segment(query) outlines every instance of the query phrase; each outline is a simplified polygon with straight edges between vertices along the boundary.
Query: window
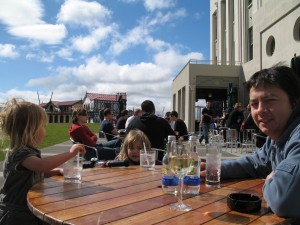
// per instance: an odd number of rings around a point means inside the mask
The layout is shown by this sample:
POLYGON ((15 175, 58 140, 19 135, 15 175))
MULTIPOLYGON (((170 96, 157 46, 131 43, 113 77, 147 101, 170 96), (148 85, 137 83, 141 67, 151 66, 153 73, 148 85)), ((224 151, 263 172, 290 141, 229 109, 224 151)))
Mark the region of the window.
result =
POLYGON ((300 16, 296 21, 294 26, 293 33, 294 38, 296 41, 300 41, 300 16))
POLYGON ((274 54, 275 48, 275 40, 273 36, 270 36, 267 41, 266 46, 266 52, 268 56, 272 56, 274 54))
POLYGON ((249 61, 253 59, 253 29, 251 26, 248 30, 248 39, 249 43, 248 48, 249 49, 248 56, 249 61))

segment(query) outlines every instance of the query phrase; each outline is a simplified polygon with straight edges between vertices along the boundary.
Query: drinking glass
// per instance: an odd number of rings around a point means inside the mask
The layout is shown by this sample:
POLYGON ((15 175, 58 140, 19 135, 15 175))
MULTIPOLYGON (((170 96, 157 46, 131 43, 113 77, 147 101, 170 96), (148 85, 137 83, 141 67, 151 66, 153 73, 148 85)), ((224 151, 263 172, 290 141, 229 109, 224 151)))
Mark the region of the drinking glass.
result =
POLYGON ((183 177, 187 175, 190 171, 191 172, 194 166, 194 160, 191 154, 191 149, 189 144, 187 143, 180 143, 170 152, 169 165, 172 172, 179 177, 178 202, 170 205, 171 209, 178 211, 188 211, 192 209, 192 207, 187 205, 183 204, 182 200, 183 182, 183 177))

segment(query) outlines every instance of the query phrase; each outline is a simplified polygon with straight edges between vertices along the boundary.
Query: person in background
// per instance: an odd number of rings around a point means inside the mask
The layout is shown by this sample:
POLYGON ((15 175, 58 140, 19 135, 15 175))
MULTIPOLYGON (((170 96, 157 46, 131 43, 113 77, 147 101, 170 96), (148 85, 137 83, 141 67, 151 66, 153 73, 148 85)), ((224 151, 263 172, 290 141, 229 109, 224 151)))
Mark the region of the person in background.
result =
POLYGON ((48 120, 47 115, 43 108, 33 103, 13 99, 7 102, 0 114, 0 121, 1 137, 7 136, 10 141, 10 147, 6 150, 6 154, 3 173, 4 177, 4 182, 0 192, 0 225, 33 225, 44 224, 39 219, 32 214, 27 205, 27 193, 31 187, 45 177, 49 177, 55 175, 63 175, 63 168, 56 168, 79 153, 85 154, 85 149, 81 144, 72 145, 69 151, 41 159, 41 151, 36 148, 42 143, 45 136, 45 127, 48 120))
POLYGON ((240 128, 244 118, 243 117, 243 112, 241 110, 241 103, 238 102, 234 104, 234 109, 229 115, 227 123, 228 128, 236 130, 238 135, 237 141, 240 143, 244 142, 243 141, 243 135, 240 131, 240 128))
POLYGON ((119 130, 123 130, 125 129, 125 125, 128 117, 128 110, 124 109, 123 111, 122 109, 121 116, 118 120, 116 125, 116 129, 119 130))
MULTIPOLYGON (((277 65, 254 73, 247 82, 247 87, 250 100, 251 114, 255 123, 261 131, 268 136, 264 145, 250 155, 247 155, 234 160, 222 160, 221 169, 221 179, 236 178, 261 178, 265 179, 265 183, 263 187, 263 195, 269 208, 277 215, 281 217, 300 218, 300 197, 299 193, 300 185, 300 88, 300 81, 291 68, 283 65, 277 65)), ((201 176, 205 176, 205 165, 203 162, 201 176)))
POLYGON ((101 124, 101 129, 105 136, 108 142, 112 143, 113 144, 109 147, 120 147, 122 143, 123 137, 121 137, 119 136, 119 132, 118 130, 114 128, 114 126, 112 122, 113 115, 112 114, 111 109, 107 108, 104 111, 104 119, 101 124))
MULTIPOLYGON (((132 165, 139 165, 140 163, 140 149, 141 151, 144 147, 144 143, 147 149, 151 149, 151 144, 147 136, 140 130, 134 129, 129 132, 123 142, 120 153, 119 154, 116 158, 116 159, 121 160, 128 160, 131 166, 132 165)), ((156 165, 161 165, 161 161, 156 161, 156 165)))
MULTIPOLYGON (((126 135, 131 131, 129 130, 138 129, 142 131, 146 134, 150 141, 151 145, 153 148, 164 149, 165 147, 165 140, 167 140, 169 134, 170 135, 175 135, 175 133, 172 129, 167 121, 163 118, 159 117, 155 115, 155 107, 153 102, 149 100, 144 100, 146 101, 142 102, 141 107, 143 113, 141 117, 137 118, 134 119, 129 125, 126 130, 126 135)), ((162 160, 163 156, 163 152, 159 150, 158 155, 158 160, 162 160)))
POLYGON ((212 121, 213 115, 211 108, 210 110, 211 104, 211 102, 209 101, 206 102, 206 106, 202 111, 202 115, 200 123, 200 127, 202 127, 202 134, 199 140, 199 141, 201 145, 204 138, 205 140, 205 144, 208 144, 209 142, 209 133, 210 125, 212 121))
POLYGON ((174 122, 174 129, 173 129, 178 137, 179 138, 186 141, 189 140, 189 136, 188 134, 187 127, 184 121, 178 118, 178 113, 175 111, 171 111, 170 116, 172 122, 174 122))
POLYGON ((170 113, 172 112, 169 111, 168 110, 165 114, 164 118, 170 125, 173 130, 174 130, 174 127, 175 123, 171 120, 170 113))
POLYGON ((140 108, 136 108, 134 111, 134 114, 131 116, 126 120, 125 129, 127 128, 129 124, 133 119, 138 117, 142 115, 142 112, 140 108))
POLYGON ((109 142, 97 143, 98 139, 97 135, 91 131, 87 125, 86 126, 87 120, 87 113, 85 109, 81 107, 75 108, 72 114, 72 123, 71 127, 68 132, 73 141, 92 147, 94 147, 98 150, 96 154, 95 149, 87 147, 86 148, 87 151, 84 157, 87 161, 98 156, 98 159, 110 160, 115 158, 119 151, 119 148, 113 148, 109 146, 114 146, 114 140, 113 142, 109 142))

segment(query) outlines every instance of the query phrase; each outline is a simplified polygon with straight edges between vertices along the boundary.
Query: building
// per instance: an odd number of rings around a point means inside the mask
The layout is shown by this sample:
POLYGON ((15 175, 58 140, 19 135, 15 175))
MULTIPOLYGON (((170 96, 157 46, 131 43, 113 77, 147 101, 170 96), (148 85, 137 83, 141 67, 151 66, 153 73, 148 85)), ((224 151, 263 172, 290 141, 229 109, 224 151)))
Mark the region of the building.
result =
POLYGON ((53 101, 51 100, 47 103, 41 103, 40 106, 43 107, 48 115, 48 122, 51 123, 70 123, 72 120, 72 115, 73 109, 78 107, 82 107, 82 100, 66 101, 61 102, 57 101, 53 101))
POLYGON ((289 65, 295 54, 300 56, 300 0, 294 0, 277 1, 271 0, 245 0, 241 1, 227 0, 210 0, 210 61, 206 62, 194 60, 190 60, 172 82, 172 105, 174 110, 178 111, 179 117, 185 121, 188 127, 189 131, 197 131, 195 117, 195 103, 199 99, 212 100, 214 115, 219 115, 219 112, 225 109, 230 109, 237 100, 246 106, 248 100, 248 96, 245 89, 245 83, 255 71, 270 67, 276 63, 283 62, 289 65))
POLYGON ((87 110, 88 116, 88 122, 91 123, 95 122, 99 122, 100 110, 106 108, 110 108, 115 116, 119 115, 122 109, 126 109, 126 105, 127 99, 126 93, 118 93, 115 95, 104 94, 90 93, 86 92, 83 100, 63 101, 53 101, 51 100, 47 103, 43 103, 39 105, 44 108, 48 115, 49 123, 68 123, 72 122, 72 113, 75 108, 79 107, 83 107, 87 110))
POLYGON ((99 122, 100 114, 100 110, 107 108, 111 108, 113 115, 117 116, 120 115, 121 111, 126 108, 127 101, 127 97, 126 93, 117 93, 116 95, 91 93, 86 92, 86 93, 83 99, 83 107, 87 110, 90 122, 99 122))

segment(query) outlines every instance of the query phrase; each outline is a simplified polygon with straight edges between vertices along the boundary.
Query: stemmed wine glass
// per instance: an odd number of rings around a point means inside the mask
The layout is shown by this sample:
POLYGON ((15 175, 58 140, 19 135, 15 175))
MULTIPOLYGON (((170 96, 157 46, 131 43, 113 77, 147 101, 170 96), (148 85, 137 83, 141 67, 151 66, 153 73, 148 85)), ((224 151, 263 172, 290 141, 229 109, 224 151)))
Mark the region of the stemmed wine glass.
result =
POLYGON ((169 165, 172 172, 179 177, 179 185, 178 198, 178 202, 170 205, 171 209, 178 211, 188 211, 192 209, 192 207, 187 205, 183 204, 182 199, 183 183, 183 179, 188 173, 192 171, 194 164, 194 160, 191 154, 191 149, 189 144, 187 143, 178 143, 178 145, 170 151, 169 165))

